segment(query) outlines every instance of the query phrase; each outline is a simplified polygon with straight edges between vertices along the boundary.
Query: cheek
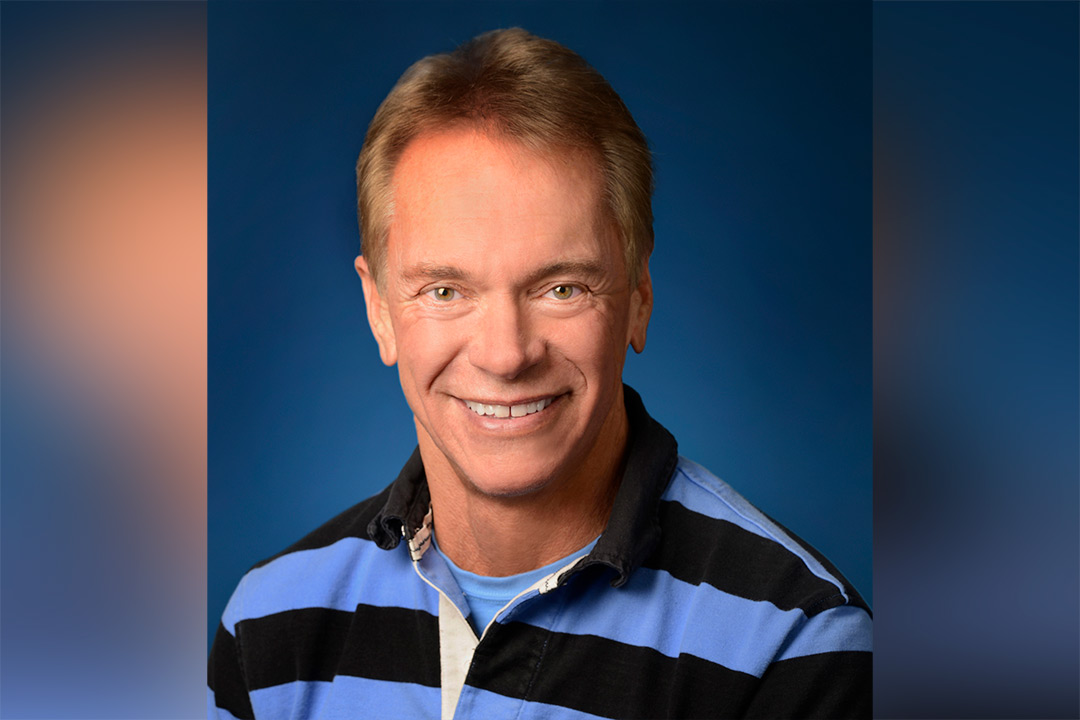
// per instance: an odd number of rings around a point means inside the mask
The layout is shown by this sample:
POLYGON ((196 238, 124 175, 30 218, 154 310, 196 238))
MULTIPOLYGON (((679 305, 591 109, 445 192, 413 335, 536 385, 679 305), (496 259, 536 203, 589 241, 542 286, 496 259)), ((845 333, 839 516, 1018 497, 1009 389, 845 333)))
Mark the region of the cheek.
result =
POLYGON ((591 383, 595 383, 606 375, 621 369, 625 355, 625 346, 626 324, 623 316, 610 313, 605 314, 597 313, 580 322, 570 323, 559 329, 558 335, 559 339, 558 343, 564 355, 584 372, 591 383))
POLYGON ((411 389, 418 393, 425 391, 458 356, 463 346, 461 337, 465 335, 455 322, 426 319, 413 320, 404 316, 395 320, 395 331, 397 339, 398 363, 402 384, 408 394, 411 389))

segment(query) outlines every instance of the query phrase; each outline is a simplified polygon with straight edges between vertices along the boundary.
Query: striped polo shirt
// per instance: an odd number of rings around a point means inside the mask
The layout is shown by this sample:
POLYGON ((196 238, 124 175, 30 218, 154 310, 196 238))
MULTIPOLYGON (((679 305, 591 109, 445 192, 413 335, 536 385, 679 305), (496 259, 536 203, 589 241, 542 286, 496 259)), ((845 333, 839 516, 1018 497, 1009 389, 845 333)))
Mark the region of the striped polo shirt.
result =
POLYGON ((380 494, 346 511, 280 554, 256 565, 244 576, 226 608, 212 648, 209 666, 209 716, 219 718, 546 718, 560 720, 591 718, 870 717, 871 613, 860 596, 824 558, 700 466, 678 455, 674 438, 647 414, 636 392, 624 388, 630 429, 624 473, 607 527, 591 550, 533 584, 506 605, 478 638, 468 621, 469 606, 440 552, 432 551, 430 496, 418 450, 395 481, 380 494))

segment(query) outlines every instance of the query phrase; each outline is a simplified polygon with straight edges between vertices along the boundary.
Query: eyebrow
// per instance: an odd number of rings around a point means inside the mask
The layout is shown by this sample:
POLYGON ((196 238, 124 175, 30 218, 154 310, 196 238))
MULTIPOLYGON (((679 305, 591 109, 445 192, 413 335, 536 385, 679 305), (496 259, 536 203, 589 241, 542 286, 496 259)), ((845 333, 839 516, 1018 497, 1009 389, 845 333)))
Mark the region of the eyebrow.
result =
MULTIPOLYGON (((525 283, 531 285, 547 278, 561 275, 595 281, 604 278, 607 274, 604 266, 596 260, 561 260, 550 263, 534 270, 527 277, 525 283)), ((451 280, 468 281, 473 275, 463 269, 455 266, 421 261, 403 271, 402 276, 406 283, 451 280)))
POLYGON ((469 278, 470 274, 459 268, 453 266, 421 261, 404 270, 402 276, 406 283, 421 281, 442 280, 460 280, 469 278))
POLYGON ((534 283, 546 278, 557 276, 568 276, 572 278, 582 278, 588 280, 599 280, 606 276, 605 268, 598 262, 594 260, 564 260, 554 262, 537 269, 529 275, 528 284, 534 283))

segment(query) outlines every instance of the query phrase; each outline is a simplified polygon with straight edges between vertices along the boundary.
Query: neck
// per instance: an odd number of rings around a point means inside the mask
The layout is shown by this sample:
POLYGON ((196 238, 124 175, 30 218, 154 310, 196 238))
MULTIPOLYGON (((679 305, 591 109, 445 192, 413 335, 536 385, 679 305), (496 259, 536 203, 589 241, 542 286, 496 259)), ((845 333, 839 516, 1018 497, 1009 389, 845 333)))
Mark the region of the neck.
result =
POLYGON ((526 572, 552 563, 585 546, 599 535, 606 526, 620 482, 627 435, 626 412, 621 406, 612 419, 611 441, 599 444, 583 461, 560 477, 553 478, 541 489, 517 497, 498 497, 484 494, 458 472, 429 439, 421 436, 420 448, 431 493, 435 530, 441 550, 459 567, 473 573, 490 576, 506 576, 526 572))

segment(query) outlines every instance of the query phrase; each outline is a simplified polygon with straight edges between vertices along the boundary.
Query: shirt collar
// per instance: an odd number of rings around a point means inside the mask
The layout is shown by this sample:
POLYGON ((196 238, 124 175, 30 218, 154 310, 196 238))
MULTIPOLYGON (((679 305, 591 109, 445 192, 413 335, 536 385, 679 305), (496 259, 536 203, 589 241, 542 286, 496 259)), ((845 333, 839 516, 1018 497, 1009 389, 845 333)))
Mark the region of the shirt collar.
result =
POLYGON ((419 447, 416 447, 390 488, 386 503, 376 516, 369 523, 367 531, 369 536, 380 548, 388 550, 395 548, 404 536, 404 528, 408 528, 410 538, 422 525, 430 506, 430 495, 419 447))
MULTIPOLYGON (((612 586, 621 586, 654 548, 660 537, 658 510, 660 499, 670 480, 677 464, 677 445, 673 436, 647 413, 638 393, 624 384, 624 400, 628 417, 629 429, 622 481, 616 495, 608 524, 591 553, 575 566, 575 572, 591 566, 606 566, 616 571, 612 586)), ((407 462, 392 485, 386 503, 368 526, 368 535, 383 549, 393 549, 403 539, 405 527, 410 537, 422 527, 430 506, 430 494, 418 447, 407 462)))

